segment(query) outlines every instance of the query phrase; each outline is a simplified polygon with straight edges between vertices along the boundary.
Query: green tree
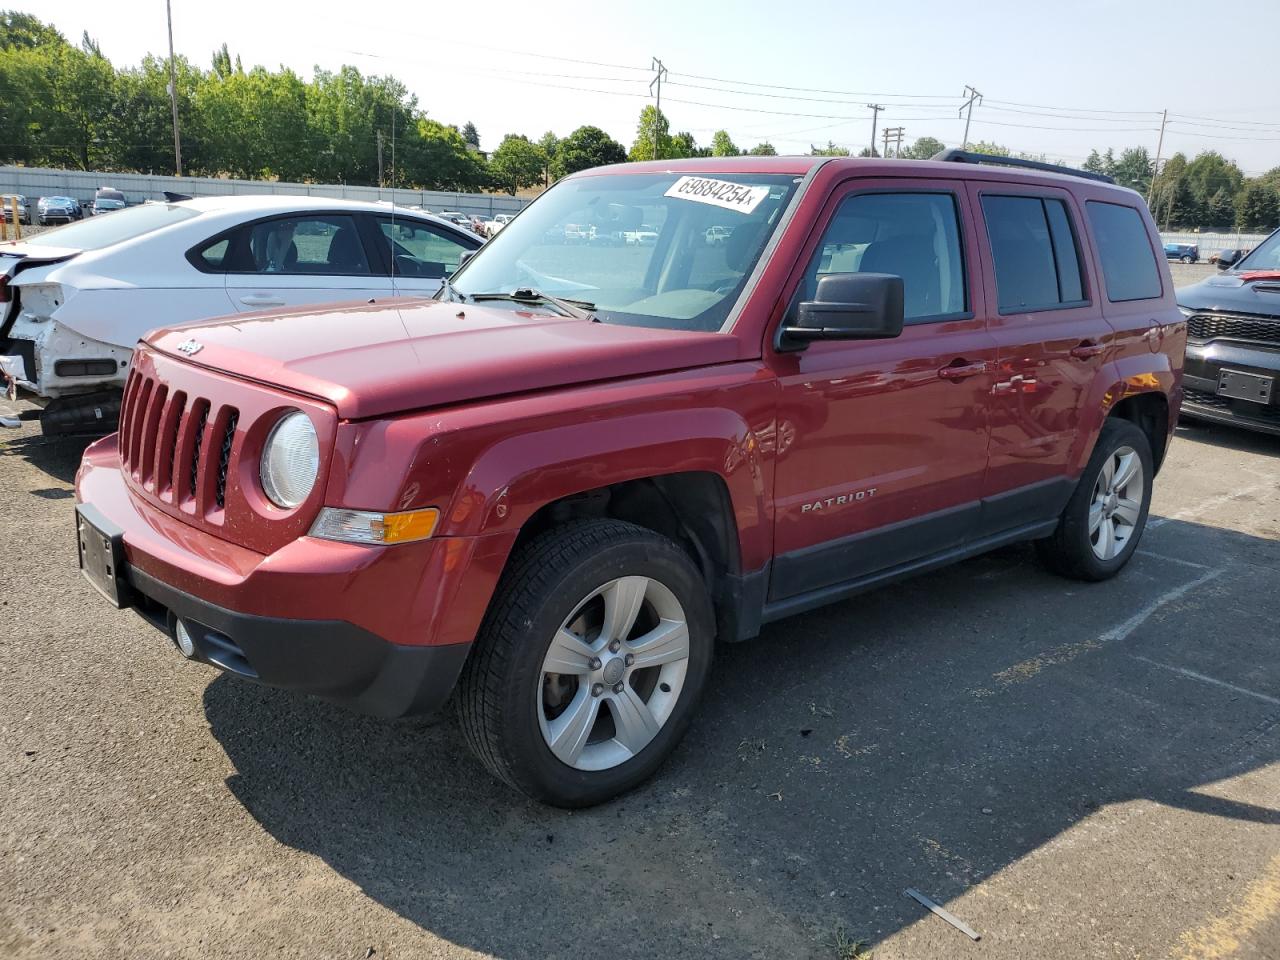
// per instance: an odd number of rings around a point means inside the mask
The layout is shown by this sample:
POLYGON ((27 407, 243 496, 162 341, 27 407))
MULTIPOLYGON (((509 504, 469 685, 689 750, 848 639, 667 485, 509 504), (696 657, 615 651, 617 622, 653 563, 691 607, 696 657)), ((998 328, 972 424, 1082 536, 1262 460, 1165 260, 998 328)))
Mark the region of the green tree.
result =
POLYGON ((1235 210, 1234 197, 1224 189, 1219 188, 1209 199, 1205 206, 1206 215, 1200 225, 1211 229, 1222 230, 1230 230, 1235 220, 1235 210))
POLYGON ((467 121, 464 125, 461 132, 462 137, 465 143, 470 145, 478 150, 480 142, 477 129, 473 122, 467 121))
POLYGON ((716 131, 713 135, 711 145, 711 155, 715 157, 739 156, 741 152, 731 138, 728 132, 722 129, 716 131))
POLYGON ((917 139, 910 147, 904 149, 902 156, 909 159, 926 160, 931 158, 939 152, 945 149, 945 144, 936 138, 926 136, 917 139))
POLYGON ((850 152, 848 148, 838 146, 829 140, 827 147, 817 147, 811 144, 810 156, 850 156, 850 152))
POLYGON ((1228 160, 1216 151, 1204 151, 1197 155, 1186 167, 1185 175, 1190 189, 1200 204, 1204 205, 1217 190, 1223 189, 1234 196, 1243 190, 1245 175, 1234 162, 1228 160))
POLYGON ((545 155, 539 146, 533 143, 524 135, 508 134, 490 157, 489 168, 496 184, 514 196, 519 189, 534 186, 541 182, 545 164, 545 155))
POLYGON ((548 130, 536 143, 543 152, 544 160, 543 182, 546 187, 550 186, 552 175, 552 170, 559 147, 560 141, 553 131, 548 130))
POLYGON ((629 154, 629 159, 633 161, 669 158, 671 146, 668 119, 654 105, 646 105, 641 112, 637 127, 636 137, 629 154))
POLYGON ((405 140, 410 146, 409 156, 404 163, 405 182, 426 189, 457 191, 475 191, 490 185, 489 171, 482 156, 470 148, 457 128, 419 115, 415 124, 413 137, 405 140))
POLYGON ((1101 171, 1113 177, 1118 184, 1131 188, 1145 196, 1150 187, 1154 163, 1145 147, 1136 147, 1123 150, 1118 160, 1113 159, 1111 149, 1107 150, 1108 169, 1101 171))
POLYGON ((1236 199, 1236 228, 1243 232, 1270 232, 1280 225, 1280 194, 1274 186, 1256 179, 1248 182, 1236 199))
POLYGON ((13 48, 30 49, 65 46, 67 42, 64 36, 50 24, 45 23, 32 15, 13 10, 0 11, 0 49, 13 48))
POLYGON ((1012 156, 1012 151, 1007 147, 993 142, 983 141, 978 141, 970 144, 966 149, 971 152, 1007 157, 1012 156))
POLYGON ((710 155, 710 148, 699 147, 692 133, 687 131, 681 131, 668 138, 667 144, 664 154, 664 158, 684 158, 706 156, 710 155))
POLYGON ((552 165, 552 174, 556 179, 589 168, 627 161, 627 154, 623 146, 598 127, 587 125, 580 127, 560 141, 552 165))
POLYGON ((776 156, 777 152, 772 143, 768 141, 764 141, 751 148, 749 154, 757 156, 776 156))

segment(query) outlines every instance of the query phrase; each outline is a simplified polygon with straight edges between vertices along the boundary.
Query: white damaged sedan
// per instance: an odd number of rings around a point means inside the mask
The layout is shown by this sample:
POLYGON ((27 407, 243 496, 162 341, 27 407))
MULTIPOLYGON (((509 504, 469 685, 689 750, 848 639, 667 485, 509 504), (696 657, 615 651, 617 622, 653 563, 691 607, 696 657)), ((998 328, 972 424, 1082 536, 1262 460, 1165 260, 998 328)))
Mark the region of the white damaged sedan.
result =
POLYGON ((46 433, 111 429, 118 414, 119 398, 135 343, 150 329, 242 312, 394 296, 431 296, 481 239, 441 219, 387 204, 292 196, 241 196, 147 203, 104 217, 87 219, 0 246, 0 392, 8 384, 31 394, 44 406, 40 419, 46 433))

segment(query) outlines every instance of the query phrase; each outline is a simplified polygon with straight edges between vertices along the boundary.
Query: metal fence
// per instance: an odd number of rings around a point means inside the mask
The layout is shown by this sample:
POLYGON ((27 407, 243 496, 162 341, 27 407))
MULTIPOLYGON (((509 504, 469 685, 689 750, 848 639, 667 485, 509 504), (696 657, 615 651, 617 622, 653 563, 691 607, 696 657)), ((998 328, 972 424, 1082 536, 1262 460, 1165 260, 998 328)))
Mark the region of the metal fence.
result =
POLYGON ((122 191, 130 203, 162 199, 165 191, 200 197, 235 195, 300 195, 370 201, 389 201, 405 206, 421 206, 435 212, 452 211, 489 217, 502 213, 515 214, 530 202, 526 199, 497 195, 399 189, 344 185, 301 183, 93 172, 25 167, 0 165, 0 194, 13 193, 27 197, 32 205, 39 196, 69 196, 84 202, 90 201, 99 187, 109 186, 122 191))
POLYGON ((1267 234, 1259 234, 1192 232, 1162 232, 1160 235, 1163 243, 1197 244, 1201 258, 1205 258, 1222 250, 1244 248, 1252 249, 1266 239, 1267 234))

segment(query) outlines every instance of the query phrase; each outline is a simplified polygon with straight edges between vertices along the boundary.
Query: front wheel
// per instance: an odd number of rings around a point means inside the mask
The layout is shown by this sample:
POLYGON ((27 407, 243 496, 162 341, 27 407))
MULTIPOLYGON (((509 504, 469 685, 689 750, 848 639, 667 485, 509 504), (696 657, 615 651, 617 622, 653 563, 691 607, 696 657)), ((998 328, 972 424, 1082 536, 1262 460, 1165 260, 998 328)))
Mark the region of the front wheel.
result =
POLYGON ((1036 544, 1041 559, 1049 568, 1062 575, 1088 581, 1100 581, 1112 577, 1122 569, 1136 549, 1148 516, 1154 473, 1153 457, 1147 435, 1130 421, 1112 418, 1106 421, 1087 465, 1054 533, 1036 544))
POLYGON ((1181 258, 1181 262, 1185 264, 1190 264, 1193 262, 1191 257, 1185 255, 1181 258))
POLYGON ((462 677, 457 702, 461 726, 473 751, 493 774, 536 799, 562 807, 582 807, 600 803, 639 784, 654 773, 685 733, 709 673, 714 636, 713 617, 703 578, 687 553, 673 542, 645 528, 613 519, 575 521, 534 538, 515 556, 501 582, 462 677))

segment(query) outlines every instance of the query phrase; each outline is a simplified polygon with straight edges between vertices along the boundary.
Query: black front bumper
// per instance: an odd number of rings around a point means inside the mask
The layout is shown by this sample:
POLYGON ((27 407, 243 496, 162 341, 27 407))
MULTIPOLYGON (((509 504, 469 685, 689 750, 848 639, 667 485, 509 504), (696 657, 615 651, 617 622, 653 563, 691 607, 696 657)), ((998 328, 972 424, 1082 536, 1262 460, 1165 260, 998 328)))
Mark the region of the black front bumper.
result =
POLYGON ((333 620, 300 620, 249 615, 219 607, 160 581, 131 566, 124 573, 128 591, 121 601, 134 608, 142 617, 172 638, 175 622, 180 619, 193 639, 197 660, 253 681, 321 697, 362 713, 388 718, 436 711, 446 702, 459 676, 470 645, 412 646, 394 644, 350 623, 333 620))
POLYGON ((1181 410, 1184 415, 1198 419, 1231 424, 1257 431, 1280 435, 1280 344, 1251 343, 1222 339, 1191 341, 1187 344, 1184 371, 1185 398, 1181 410), (1271 402, 1266 404, 1227 398, 1219 395, 1219 381, 1224 370, 1270 377, 1276 381, 1271 402))

